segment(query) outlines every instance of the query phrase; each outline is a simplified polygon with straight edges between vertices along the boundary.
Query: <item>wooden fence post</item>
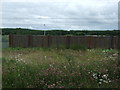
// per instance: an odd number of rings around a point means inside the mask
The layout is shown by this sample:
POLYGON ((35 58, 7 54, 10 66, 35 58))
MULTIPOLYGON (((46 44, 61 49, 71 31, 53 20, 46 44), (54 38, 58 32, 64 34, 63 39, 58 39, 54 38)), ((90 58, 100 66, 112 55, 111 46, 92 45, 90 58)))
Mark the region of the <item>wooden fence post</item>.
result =
POLYGON ((113 49, 114 48, 113 45, 113 36, 110 36, 110 43, 109 47, 110 45, 109 49, 113 49))
MULTIPOLYGON (((118 59, 117 57, 118 61, 117 67, 120 67, 120 50, 119 52, 120 48, 120 36, 118 36, 117 45, 118 43, 117 47, 118 51, 118 59)), ((120 69, 118 69, 118 75, 120 75, 120 69)), ((119 77, 118 76, 118 78, 119 78, 119 77)))
POLYGON ((68 50, 70 47, 70 41, 71 43, 70 37, 72 36, 66 36, 66 46, 68 50))
POLYGON ((93 37, 89 36, 89 48, 91 49, 93 46, 93 37))
POLYGON ((90 36, 85 36, 86 44, 87 48, 90 48, 90 42, 91 44, 90 36))
POLYGON ((33 47, 33 36, 32 35, 28 35, 28 47, 33 47))
POLYGON ((51 40, 49 35, 48 37, 47 35, 48 43, 48 47, 50 47, 50 40, 51 40))
MULTIPOLYGON (((120 36, 118 36, 117 44, 118 43, 117 49, 120 50, 120 36)), ((119 53, 120 53, 120 52, 119 51, 119 53)))
POLYGON ((11 33, 9 36, 9 47, 13 47, 14 46, 13 41, 13 35, 11 33))

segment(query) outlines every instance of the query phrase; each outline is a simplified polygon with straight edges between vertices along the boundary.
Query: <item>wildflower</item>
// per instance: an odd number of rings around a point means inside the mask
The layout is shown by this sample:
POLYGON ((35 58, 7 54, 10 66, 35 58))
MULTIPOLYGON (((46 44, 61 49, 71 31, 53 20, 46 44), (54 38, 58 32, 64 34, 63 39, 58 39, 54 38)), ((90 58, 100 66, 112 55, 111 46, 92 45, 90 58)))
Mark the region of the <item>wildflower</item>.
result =
POLYGON ((13 86, 14 86, 13 82, 12 85, 13 86))
POLYGON ((20 60, 23 61, 22 57, 20 60))
POLYGON ((111 80, 108 80, 108 82, 111 82, 111 80))
POLYGON ((98 79, 101 81, 103 81, 103 79, 98 79))
POLYGON ((108 83, 108 81, 104 80, 103 81, 104 83, 108 83))
POLYGON ((20 74, 17 75, 20 76, 20 74))
POLYGON ((95 73, 93 73, 93 77, 94 77, 98 74, 95 73))
POLYGON ((48 65, 51 67, 52 67, 52 64, 48 65))
POLYGON ((48 85, 48 88, 51 88, 51 85, 48 85))
POLYGON ((103 50, 102 52, 105 53, 107 51, 103 50))
POLYGON ((88 72, 89 75, 91 72, 88 72))
POLYGON ((107 79, 108 75, 109 74, 106 74, 102 76, 102 78, 107 79))
POLYGON ((55 86, 55 84, 52 85, 55 86))
POLYGON ((108 71, 108 69, 105 70, 108 71))
POLYGON ((45 60, 47 57, 48 56, 44 56, 45 60))
POLYGON ((119 67, 115 67, 118 69, 120 69, 120 66, 117 66, 119 67))
POLYGON ((26 63, 25 60, 22 62, 26 63))
POLYGON ((60 86, 59 88, 64 88, 64 86, 60 86))
POLYGON ((102 82, 99 82, 99 84, 102 84, 102 82))
POLYGON ((63 67, 66 68, 66 66, 63 67))
POLYGON ((119 54, 115 53, 111 55, 116 56, 119 54))

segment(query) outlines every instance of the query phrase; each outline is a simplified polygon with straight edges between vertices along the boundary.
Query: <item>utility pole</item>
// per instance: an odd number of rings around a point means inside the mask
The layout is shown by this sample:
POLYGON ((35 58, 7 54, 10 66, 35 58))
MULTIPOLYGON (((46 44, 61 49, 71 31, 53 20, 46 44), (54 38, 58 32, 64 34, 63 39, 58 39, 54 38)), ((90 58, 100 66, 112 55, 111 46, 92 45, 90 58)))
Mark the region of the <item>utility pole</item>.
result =
MULTIPOLYGON (((44 30, 44 36, 45 36, 45 30, 44 30)), ((44 24, 44 27, 45 27, 45 24, 44 24)), ((45 28, 44 28, 45 29, 45 28)))

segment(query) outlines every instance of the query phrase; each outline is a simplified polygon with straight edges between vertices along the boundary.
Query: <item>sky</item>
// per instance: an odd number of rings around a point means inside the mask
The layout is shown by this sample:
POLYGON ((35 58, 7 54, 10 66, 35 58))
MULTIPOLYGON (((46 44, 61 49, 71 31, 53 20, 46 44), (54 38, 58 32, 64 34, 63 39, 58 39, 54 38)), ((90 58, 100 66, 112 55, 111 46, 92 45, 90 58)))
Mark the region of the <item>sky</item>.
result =
POLYGON ((25 28, 41 30, 62 30, 60 29, 65 30, 109 30, 118 29, 118 1, 120 0, 1 0, 2 6, 2 10, 0 10, 0 15, 2 15, 2 24, 0 27, 9 28, 25 28))

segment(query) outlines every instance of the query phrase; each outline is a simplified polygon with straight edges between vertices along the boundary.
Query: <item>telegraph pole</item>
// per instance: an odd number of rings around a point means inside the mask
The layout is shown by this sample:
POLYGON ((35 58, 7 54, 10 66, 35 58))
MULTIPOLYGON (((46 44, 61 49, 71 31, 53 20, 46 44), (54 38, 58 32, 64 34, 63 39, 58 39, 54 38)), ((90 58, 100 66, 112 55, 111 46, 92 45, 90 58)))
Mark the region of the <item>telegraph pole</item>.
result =
MULTIPOLYGON (((44 30, 44 36, 45 36, 45 30, 44 30)), ((45 24, 44 24, 44 27, 45 27, 45 24)), ((44 28, 45 29, 45 28, 44 28)))

